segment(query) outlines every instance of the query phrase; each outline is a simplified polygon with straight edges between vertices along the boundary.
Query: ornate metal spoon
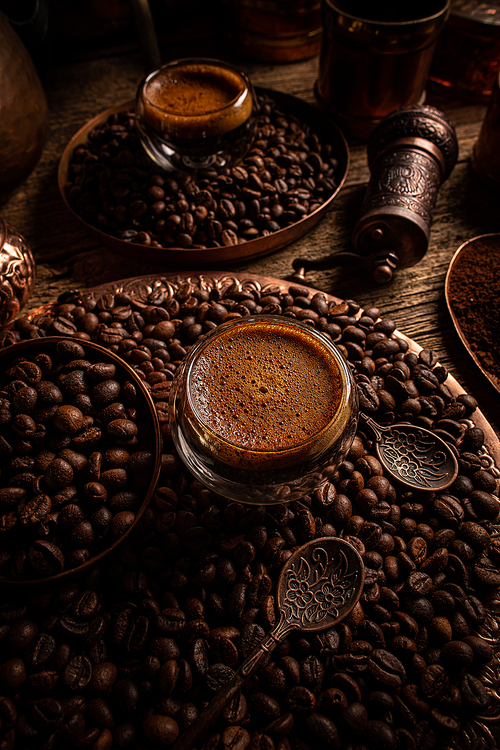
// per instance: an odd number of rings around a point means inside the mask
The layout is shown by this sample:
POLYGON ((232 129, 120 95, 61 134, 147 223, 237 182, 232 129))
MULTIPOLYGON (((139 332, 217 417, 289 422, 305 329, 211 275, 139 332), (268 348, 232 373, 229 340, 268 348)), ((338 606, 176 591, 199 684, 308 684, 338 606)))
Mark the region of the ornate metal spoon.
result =
POLYGON ((406 423, 401 423, 386 427, 381 427, 372 419, 361 412, 360 417, 375 436, 375 447, 379 460, 390 475, 403 484, 414 489, 440 491, 451 485, 457 477, 459 468, 456 456, 448 444, 429 430, 406 423))
POLYGON ((279 622, 264 638, 256 649, 248 656, 228 682, 221 687, 194 723, 189 726, 171 750, 192 750, 196 742, 209 728, 229 701, 239 692, 246 681, 266 659, 268 655, 292 630, 315 631, 331 627, 348 615, 360 598, 364 581, 364 566, 358 551, 344 539, 325 537, 310 541, 295 551, 282 569, 277 586, 277 601, 280 612, 279 622))

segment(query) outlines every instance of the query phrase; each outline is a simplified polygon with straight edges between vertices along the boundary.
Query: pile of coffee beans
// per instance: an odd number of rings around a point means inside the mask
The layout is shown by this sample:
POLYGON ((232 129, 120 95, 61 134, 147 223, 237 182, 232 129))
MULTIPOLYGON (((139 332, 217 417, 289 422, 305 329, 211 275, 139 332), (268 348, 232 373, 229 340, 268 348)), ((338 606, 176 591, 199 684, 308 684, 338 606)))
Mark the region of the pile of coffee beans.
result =
POLYGON ((3 750, 69 748, 150 750, 173 744, 278 619, 274 590, 281 568, 296 547, 314 538, 333 535, 347 539, 361 554, 367 572, 361 600, 345 621, 320 633, 290 633, 196 747, 215 750, 440 750, 463 738, 474 718, 496 708, 495 670, 496 619, 488 611, 488 599, 500 587, 497 472, 483 457, 484 432, 472 422, 477 400, 465 393, 455 397, 446 383, 447 373, 432 350, 413 354, 391 320, 380 320, 377 308, 361 309, 353 300, 337 303, 298 286, 261 287, 254 282, 204 280, 154 284, 149 293, 118 291, 104 295, 76 291, 63 294, 47 313, 18 319, 15 330, 2 335, 2 344, 56 333, 102 342, 129 361, 152 391, 163 426, 164 451, 160 478, 152 501, 133 532, 106 561, 59 585, 7 594, 0 605, 0 713, 3 750), (362 408, 382 425, 404 420, 431 429, 456 449, 460 470, 454 484, 441 493, 408 490, 385 475, 370 437, 360 428, 348 456, 322 489, 288 505, 246 506, 220 498, 191 477, 176 454, 169 437, 165 402, 175 369, 193 342, 222 321, 245 315, 271 312, 307 321, 335 341, 351 365, 358 384, 362 408))
POLYGON ((292 114, 284 112, 270 97, 261 96, 256 137, 248 154, 239 165, 228 168, 215 166, 198 170, 195 175, 163 171, 150 160, 140 143, 133 112, 117 113, 90 133, 88 142, 75 148, 69 165, 65 189, 68 201, 77 214, 88 223, 106 233, 127 241, 160 248, 214 248, 234 245, 265 236, 298 222, 321 206, 335 191, 343 175, 332 144, 323 142, 311 128, 292 114))
POLYGON ((150 484, 154 482, 155 452, 151 434, 154 430, 153 417, 144 396, 127 371, 92 344, 84 346, 73 339, 54 339, 50 341, 36 341, 4 353, 1 360, 3 371, 0 377, 0 453, 3 464, 0 491, 0 577, 11 580, 29 580, 50 577, 80 566, 124 535, 134 523, 150 484))

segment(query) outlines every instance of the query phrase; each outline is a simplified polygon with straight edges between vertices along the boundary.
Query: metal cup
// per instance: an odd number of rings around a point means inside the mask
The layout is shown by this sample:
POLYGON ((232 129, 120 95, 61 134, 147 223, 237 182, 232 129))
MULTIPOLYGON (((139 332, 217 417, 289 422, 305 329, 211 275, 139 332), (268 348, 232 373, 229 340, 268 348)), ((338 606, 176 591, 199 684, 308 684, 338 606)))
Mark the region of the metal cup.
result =
POLYGON ((398 107, 422 103, 425 98, 425 87, 434 50, 438 37, 449 15, 451 0, 431 0, 413 4, 397 2, 374 3, 369 0, 323 0, 323 38, 320 59, 320 69, 315 91, 318 102, 339 124, 348 137, 367 139, 380 120, 398 107))

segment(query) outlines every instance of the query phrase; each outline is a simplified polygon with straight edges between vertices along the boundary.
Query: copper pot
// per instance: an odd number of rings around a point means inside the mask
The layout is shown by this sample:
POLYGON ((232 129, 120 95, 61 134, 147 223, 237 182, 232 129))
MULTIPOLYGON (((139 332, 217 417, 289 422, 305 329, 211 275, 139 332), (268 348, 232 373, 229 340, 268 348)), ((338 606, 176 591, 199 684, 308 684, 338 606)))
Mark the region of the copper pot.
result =
POLYGON ((0 90, 0 204, 5 202, 36 166, 43 150, 48 130, 48 109, 44 91, 35 67, 28 52, 4 15, 0 11, 0 78, 2 82, 0 90))
POLYGON ((31 295, 35 284, 35 263, 30 249, 25 240, 12 225, 0 218, 0 328, 4 327, 17 315, 27 302, 31 295))

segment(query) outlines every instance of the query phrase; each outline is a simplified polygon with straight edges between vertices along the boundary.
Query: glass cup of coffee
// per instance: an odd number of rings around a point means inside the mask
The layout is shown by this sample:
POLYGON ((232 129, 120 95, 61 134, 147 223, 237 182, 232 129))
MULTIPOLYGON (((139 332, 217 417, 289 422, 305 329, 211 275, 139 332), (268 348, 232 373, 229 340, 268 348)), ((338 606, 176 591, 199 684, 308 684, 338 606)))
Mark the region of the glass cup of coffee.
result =
POLYGON ((349 450, 355 435, 358 418, 357 390, 346 360, 329 338, 306 323, 285 317, 258 315, 230 321, 219 326, 196 343, 179 366, 170 391, 170 422, 172 436, 180 457, 195 477, 222 496, 246 503, 261 504, 287 503, 315 490, 325 483, 349 450))
POLYGON ((186 58, 172 61, 149 73, 139 85, 136 98, 136 122, 141 141, 148 155, 163 169, 195 170, 213 165, 222 166, 237 163, 247 152, 255 135, 257 103, 255 92, 247 76, 226 62, 207 58, 186 58))

